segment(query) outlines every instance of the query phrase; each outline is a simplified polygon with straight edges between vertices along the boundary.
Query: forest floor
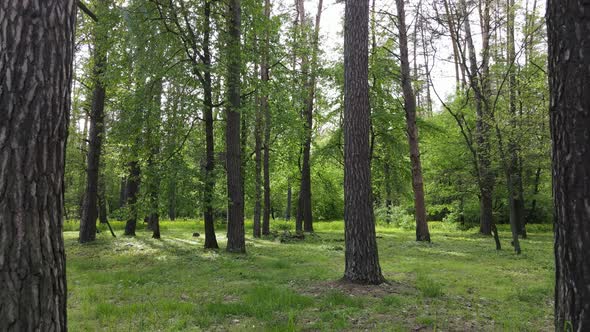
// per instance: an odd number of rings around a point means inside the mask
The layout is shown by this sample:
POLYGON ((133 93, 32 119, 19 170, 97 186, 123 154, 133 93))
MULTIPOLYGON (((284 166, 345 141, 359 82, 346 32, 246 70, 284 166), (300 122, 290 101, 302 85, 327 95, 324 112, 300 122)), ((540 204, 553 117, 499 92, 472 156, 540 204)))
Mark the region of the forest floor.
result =
MULTIPOLYGON (((433 243, 416 243, 414 231, 380 226, 377 230, 380 260, 383 273, 389 284, 378 286, 353 286, 339 282, 344 270, 343 222, 319 222, 315 224, 316 234, 307 236, 305 240, 282 243, 279 238, 253 239, 247 226, 247 255, 203 250, 203 236, 194 238, 192 232, 203 232, 203 225, 194 221, 162 222, 162 240, 154 240, 141 223, 136 238, 122 237, 123 223, 112 222, 118 237, 114 239, 107 231, 100 232, 95 243, 82 245, 77 243, 76 224, 67 223, 65 232, 68 288, 68 323, 71 331, 200 331, 313 331, 317 330, 438 331, 553 331, 553 292, 554 274, 551 227, 547 225, 529 227, 529 238, 520 242, 524 253, 517 257, 511 249, 508 228, 499 228, 504 250, 497 252, 492 238, 478 236, 476 230, 460 231, 453 224, 430 223, 433 243)), ((225 230, 219 227, 217 233, 220 246, 225 248, 225 230)), ((284 222, 275 222, 279 235, 289 226, 284 222)))

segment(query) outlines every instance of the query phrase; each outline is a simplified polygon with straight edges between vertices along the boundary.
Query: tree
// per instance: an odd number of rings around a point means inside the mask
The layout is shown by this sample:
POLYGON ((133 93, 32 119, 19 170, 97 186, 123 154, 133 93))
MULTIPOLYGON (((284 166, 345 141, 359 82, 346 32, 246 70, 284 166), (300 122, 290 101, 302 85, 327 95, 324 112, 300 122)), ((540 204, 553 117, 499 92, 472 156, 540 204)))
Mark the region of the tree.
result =
POLYGON ((411 82, 408 49, 408 41, 406 29, 405 18, 404 0, 396 0, 398 20, 401 69, 401 80, 404 99, 404 106, 406 114, 407 133, 410 149, 410 157, 412 166, 412 183, 414 194, 415 217, 416 223, 416 241, 430 241, 430 236, 428 228, 426 210, 424 198, 424 189, 420 156, 418 128, 416 122, 416 102, 414 93, 411 82))
MULTIPOLYGON (((303 122, 303 140, 301 148, 300 183, 296 221, 296 228, 297 232, 306 231, 313 231, 311 173, 311 166, 310 161, 313 119, 313 100, 313 96, 309 95, 310 89, 310 70, 309 57, 306 50, 299 49, 301 65, 301 74, 303 82, 303 103, 300 115, 303 122), (312 107, 311 111, 309 108, 310 104, 312 107)), ((301 48, 307 41, 307 30, 308 26, 305 15, 304 0, 295 0, 297 17, 295 21, 295 28, 299 38, 298 43, 301 48)))
POLYGON ((547 4, 547 23, 549 50, 550 114, 551 136, 553 140, 552 152, 553 176, 556 281, 555 292, 555 331, 584 331, 590 329, 590 249, 590 211, 588 207, 590 172, 590 98, 587 92, 590 87, 588 61, 590 50, 583 46, 590 42, 590 28, 587 23, 590 19, 586 1, 578 0, 559 1, 549 0, 547 4))
POLYGON ((241 7, 240 0, 230 0, 228 5, 227 18, 228 32, 227 53, 228 57, 227 66, 227 95, 228 103, 226 107, 226 158, 228 201, 227 251, 241 253, 245 252, 244 209, 244 204, 242 172, 242 156, 240 136, 241 132, 240 127, 240 82, 241 60, 241 7))
POLYGON ((345 266, 344 279, 350 282, 366 284, 379 284, 384 281, 379 263, 374 221, 370 163, 369 156, 369 142, 370 120, 368 77, 368 31, 369 5, 368 1, 347 0, 345 4, 344 59, 344 155, 345 237, 345 266))
MULTIPOLYGON (((105 97, 106 96, 105 85, 103 76, 105 71, 106 61, 106 30, 98 25, 106 20, 95 21, 94 38, 94 49, 93 88, 90 117, 90 126, 88 142, 88 148, 86 173, 87 173, 82 216, 80 223, 79 238, 80 243, 90 242, 95 240, 97 230, 96 223, 99 213, 98 207, 99 199, 98 194, 99 192, 100 160, 104 130, 104 119, 105 97)), ((100 0, 97 5, 107 7, 105 0, 100 0)))
POLYGON ((0 2, 0 33, 3 37, 0 46, 0 134, 0 226, 0 330, 7 331, 34 330, 67 331, 66 310, 66 283, 64 246, 62 233, 63 217, 64 163, 70 101, 70 94, 76 13, 76 3, 72 0, 43 1, 39 2, 10 0, 0 2))
POLYGON ((271 206, 270 171, 270 148, 271 140, 270 138, 272 125, 270 108, 268 99, 268 88, 267 86, 270 79, 269 75, 270 59, 270 32, 271 4, 270 0, 265 0, 264 5, 265 25, 263 50, 261 66, 261 79, 263 83, 264 92, 261 98, 261 110, 264 114, 264 137, 263 144, 264 148, 263 157, 264 198, 263 218, 262 227, 262 234, 266 235, 270 235, 270 214, 271 206))

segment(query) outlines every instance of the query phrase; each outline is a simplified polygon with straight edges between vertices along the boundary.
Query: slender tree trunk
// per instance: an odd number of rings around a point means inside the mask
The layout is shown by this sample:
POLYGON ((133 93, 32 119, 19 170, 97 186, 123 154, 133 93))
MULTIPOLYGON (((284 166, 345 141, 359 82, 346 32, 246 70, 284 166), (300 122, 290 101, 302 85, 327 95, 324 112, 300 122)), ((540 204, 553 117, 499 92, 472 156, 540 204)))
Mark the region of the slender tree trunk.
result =
POLYGON ((588 331, 590 327, 590 217, 589 199, 590 193, 590 96, 587 92, 590 88, 590 69, 588 65, 590 50, 586 46, 590 41, 590 14, 587 1, 577 0, 569 0, 563 1, 549 0, 547 4, 547 14, 549 81, 551 99, 550 117, 552 144, 555 250, 556 278, 555 295, 555 331, 588 331))
MULTIPOLYGON (((261 227, 262 197, 262 150, 263 112, 264 112, 261 98, 257 98, 257 105, 260 107, 256 110, 255 123, 255 148, 254 152, 255 156, 255 177, 254 181, 255 189, 255 201, 253 221, 253 236, 257 238, 261 237, 262 231, 261 227)), ((258 74, 258 64, 255 65, 254 73, 258 74)))
POLYGON ((122 177, 120 182, 119 199, 119 208, 123 208, 125 206, 127 199, 127 195, 126 191, 127 185, 127 181, 126 177, 122 177))
POLYGON ((169 180, 168 189, 168 216, 171 221, 174 221, 176 218, 176 198, 177 192, 176 183, 176 178, 177 174, 176 169, 173 169, 171 176, 171 179, 169 180))
POLYGON ((287 206, 285 212, 285 219, 288 221, 290 221, 291 217, 292 201, 292 187, 290 181, 290 179, 288 183, 287 194, 287 206))
POLYGON ((203 50, 205 61, 204 80, 203 84, 204 98, 204 113, 206 148, 206 153, 205 176, 204 182, 205 186, 203 194, 204 212, 203 210, 205 233, 205 242, 204 247, 208 249, 218 249, 219 247, 216 238, 214 223, 214 213, 213 202, 215 186, 215 176, 214 172, 215 168, 214 131, 213 105, 212 102, 212 90, 211 63, 210 42, 211 24, 210 20, 211 14, 211 1, 207 0, 204 4, 204 31, 203 50))
POLYGON ((453 55, 455 72, 456 84, 456 90, 462 89, 464 84, 461 84, 460 76, 459 53, 457 33, 457 29, 455 27, 454 15, 449 6, 448 0, 443 0, 447 22, 451 39, 453 50, 453 55))
POLYGON ((263 161, 264 183, 264 205, 262 229, 262 234, 266 235, 270 234, 270 211, 271 205, 270 196, 271 192, 270 183, 270 137, 272 125, 270 109, 268 101, 268 89, 269 73, 270 30, 269 23, 270 25, 271 5, 270 0, 265 0, 265 7, 264 11, 266 20, 265 30, 264 45, 261 68, 261 79, 263 83, 263 95, 261 101, 261 107, 264 114, 264 150, 263 161))
POLYGON ((369 154, 369 142, 370 120, 368 77, 368 33, 369 1, 346 0, 345 4, 344 59, 344 79, 345 85, 344 108, 344 149, 345 155, 344 178, 345 212, 345 268, 344 279, 350 282, 366 284, 379 284, 384 281, 379 263, 373 211, 373 203, 369 154))
POLYGON ((404 106, 406 115, 407 133, 410 149, 410 158, 412 166, 412 183, 414 194, 415 217, 416 223, 416 241, 430 241, 430 236, 428 228, 425 204, 423 182, 419 146, 419 139, 418 128, 416 122, 416 102, 411 82, 409 58, 408 53, 408 44, 405 21, 405 17, 404 0, 396 0, 398 20, 401 67, 401 77, 404 100, 404 106))
POLYGON ((150 230, 152 230, 152 238, 157 239, 161 238, 159 222, 160 178, 160 168, 156 160, 160 153, 161 146, 159 129, 161 125, 161 106, 161 97, 163 89, 163 80, 160 76, 153 83, 150 88, 151 94, 151 100, 148 109, 147 136, 149 152, 147 173, 149 176, 148 184, 149 198, 149 220, 148 225, 150 230))
MULTIPOLYGON (((301 55, 301 70, 304 82, 303 86, 304 92, 304 104, 301 112, 301 116, 304 126, 304 136, 302 150, 302 164, 300 178, 300 185, 297 215, 297 231, 301 232, 301 225, 303 225, 303 230, 313 232, 311 189, 311 167, 310 163, 311 143, 313 124, 313 96, 310 94, 311 88, 310 65, 308 56, 304 51, 301 55)), ((301 42, 308 42, 306 27, 304 0, 296 0, 296 5, 301 27, 301 42)))
POLYGON ((135 236, 136 227, 137 221, 137 197, 139 193, 140 175, 140 169, 138 161, 134 160, 135 161, 130 161, 127 165, 129 172, 127 180, 127 186, 126 190, 127 194, 127 200, 126 204, 129 208, 129 212, 125 228, 125 235, 130 236, 135 236))
POLYGON ((490 133, 486 95, 487 89, 487 59, 489 44, 489 39, 486 35, 487 25, 483 24, 485 27, 482 34, 482 40, 484 47, 482 59, 481 72, 477 63, 476 53, 472 38, 468 12, 466 7, 465 0, 461 2, 463 12, 466 18, 465 27, 465 38, 469 53, 469 69, 468 74, 471 87, 474 92, 476 104, 476 135, 477 151, 476 155, 478 168, 478 174, 480 194, 480 234, 492 235, 493 213, 493 203, 494 177, 491 167, 491 160, 490 133))
POLYGON ((509 163, 507 171, 509 185, 508 189, 510 213, 510 223, 513 230, 513 243, 516 253, 520 255, 520 247, 518 239, 519 234, 526 236, 526 232, 523 217, 523 209, 524 205, 522 201, 523 194, 520 190, 522 189, 522 184, 519 163, 518 148, 516 138, 517 133, 520 132, 518 125, 518 114, 516 104, 516 93, 518 88, 516 85, 516 73, 515 66, 517 65, 516 61, 514 28, 515 22, 515 4, 514 0, 509 0, 507 11, 507 56, 509 68, 508 80, 509 100, 510 128, 511 132, 508 133, 508 145, 509 163))
MULTIPOLYGON (((88 147, 86 175, 86 188, 84 196, 84 201, 79 233, 79 242, 84 243, 94 241, 96 237, 96 221, 98 217, 98 192, 101 149, 102 149, 102 140, 104 133, 104 118, 105 94, 105 88, 102 75, 103 76, 106 64, 106 51, 104 45, 105 41, 101 39, 107 37, 103 34, 98 32, 99 28, 95 28, 94 39, 94 58, 93 79, 94 83, 90 119, 89 142, 88 147)), ((104 5, 104 1, 100 1, 100 5, 104 5)))
POLYGON ((384 160, 384 164, 385 196, 386 218, 387 224, 390 224, 392 220, 392 198, 391 175, 391 169, 388 160, 384 160))
POLYGON ((76 9, 74 0, 37 1, 1 0, 0 6, 0 109, 0 224, 0 331, 67 331, 66 305, 67 295, 64 245, 62 236, 65 150, 68 131, 76 9))
POLYGON ((240 41, 241 31, 241 9, 240 0, 229 0, 227 16, 227 21, 229 34, 228 39, 228 72, 227 83, 228 99, 229 103, 226 109, 226 152, 227 174, 228 202, 227 251, 232 252, 238 252, 242 253, 246 251, 245 244, 243 191, 242 170, 242 160, 240 138, 240 82, 241 60, 241 45, 240 41))
POLYGON ((105 186, 106 186, 104 179, 104 174, 101 173, 99 178, 98 189, 98 195, 99 221, 102 225, 108 223, 108 213, 107 209, 106 190, 105 186))

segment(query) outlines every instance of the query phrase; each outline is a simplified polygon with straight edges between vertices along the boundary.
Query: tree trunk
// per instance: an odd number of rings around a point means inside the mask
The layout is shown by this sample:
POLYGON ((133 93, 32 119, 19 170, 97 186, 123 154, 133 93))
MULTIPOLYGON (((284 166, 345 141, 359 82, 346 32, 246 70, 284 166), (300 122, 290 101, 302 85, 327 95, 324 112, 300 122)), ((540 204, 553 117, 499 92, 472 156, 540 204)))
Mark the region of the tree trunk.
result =
POLYGON ((410 149, 410 158, 412 166, 412 183, 414 194, 414 199, 416 226, 416 240, 430 242, 430 236, 428 228, 425 204, 423 182, 419 146, 419 139, 418 128, 416 122, 416 102, 411 82, 409 58, 408 55, 408 41, 406 32, 405 17, 404 0, 396 0, 398 19, 401 68, 401 77, 404 100, 404 106, 406 115, 407 133, 410 149))
POLYGON ((100 158, 102 146, 102 140, 104 133, 104 117, 105 95, 105 88, 102 75, 103 76, 106 64, 106 51, 104 47, 105 41, 103 40, 106 36, 98 31, 99 29, 95 27, 94 40, 94 58, 93 79, 94 83, 90 119, 89 142, 88 147, 86 175, 86 188, 84 196, 84 201, 79 233, 79 242, 84 243, 94 241, 96 237, 96 221, 98 217, 98 190, 99 180, 100 158))
POLYGON ((374 221, 369 152, 370 115, 368 85, 368 31, 369 5, 368 1, 346 0, 345 11, 344 52, 344 80, 345 84, 344 107, 344 149, 345 155, 344 178, 345 212, 345 268, 344 279, 350 282, 366 284, 379 284, 384 281, 379 263, 374 221))
POLYGON ((264 114, 264 149, 263 160, 264 194, 264 206, 262 228, 262 234, 266 235, 270 235, 270 211, 271 205, 270 196, 271 192, 270 185, 270 147, 271 121, 271 115, 268 100, 268 90, 270 53, 270 30, 269 26, 270 22, 271 6, 270 0, 265 0, 265 7, 264 11, 266 19, 264 43, 264 48, 261 67, 261 77, 264 87, 264 92, 261 101, 261 108, 264 114))
POLYGON ((455 72, 456 86, 456 90, 463 88, 464 84, 461 83, 460 75, 459 54, 458 41, 457 34, 457 30, 455 26, 454 16, 449 6, 448 0, 443 0, 443 5, 444 3, 446 17, 450 35, 453 48, 453 56, 455 72))
POLYGON ((203 84, 204 98, 204 114, 206 146, 206 153, 205 176, 204 182, 205 186, 203 194, 204 212, 205 242, 204 247, 208 249, 218 249, 219 247, 216 238, 214 222, 214 211, 213 204, 215 185, 215 176, 214 172, 215 168, 214 131, 214 120, 213 115, 212 92, 211 61, 210 44, 211 22, 210 23, 211 9, 211 1, 204 1, 204 28, 203 51, 205 62, 204 80, 203 84))
POLYGON ((127 194, 126 190, 127 186, 127 179, 124 177, 122 177, 120 182, 119 199, 119 208, 123 208, 125 206, 127 199, 127 194))
POLYGON ((168 216, 171 221, 174 221, 176 218, 176 184, 176 178, 177 174, 175 169, 174 168, 171 175, 171 179, 169 180, 168 189, 168 216))
POLYGON ((384 174, 385 198, 386 216, 386 220, 387 224, 390 224, 392 220, 392 197, 391 174, 391 169, 388 160, 384 160, 384 174))
MULTIPOLYGON (((304 126, 304 136, 302 150, 302 155, 303 159, 300 177, 300 185, 297 215, 297 231, 302 232, 301 225, 303 225, 303 230, 313 232, 311 189, 311 167, 310 163, 311 143, 313 124, 313 97, 310 93, 311 89, 310 68, 308 56, 303 52, 301 56, 301 70, 304 82, 304 105, 301 114, 304 126)), ((303 42, 307 41, 305 30, 306 26, 304 0, 296 0, 296 5, 301 27, 301 35, 303 42)))
POLYGON ((488 118, 489 113, 487 95, 488 86, 487 79, 487 62, 489 37, 485 34, 490 32, 487 26, 489 23, 489 19, 484 19, 482 36, 483 48, 483 56, 480 73, 476 57, 476 53, 472 38, 468 12, 466 7, 465 0, 461 0, 462 12, 465 16, 465 38, 469 52, 469 69, 468 74, 471 87, 474 92, 476 104, 476 139, 477 151, 476 155, 478 170, 478 181, 480 192, 480 233, 486 235, 492 235, 493 213, 493 203, 494 177, 491 167, 491 163, 490 159, 491 155, 489 119, 488 118))
POLYGON ((68 127, 76 13, 75 1, 70 0, 40 1, 2 0, 0 7, 0 110, 0 217, 0 331, 67 331, 66 308, 67 295, 64 245, 62 236, 65 150, 68 127))
POLYGON ((524 223, 522 219, 522 203, 519 199, 523 196, 519 191, 520 178, 518 161, 519 161, 517 144, 515 136, 519 130, 517 126, 516 93, 516 72, 514 67, 518 64, 516 62, 514 29, 515 21, 515 15, 514 0, 508 0, 507 5, 507 57, 509 69, 508 78, 510 127, 511 131, 508 135, 508 158, 506 170, 508 186, 509 206, 509 217, 513 238, 512 243, 514 247, 516 254, 520 254, 521 250, 518 236, 523 230, 524 223))
POLYGON ((292 201, 292 189, 291 184, 289 179, 287 191, 287 206, 285 212, 285 220, 290 221, 291 217, 292 201))
POLYGON ((130 161, 127 165, 129 172, 127 180, 127 186, 126 190, 127 196, 127 200, 126 205, 128 206, 129 210, 124 234, 128 236, 135 236, 136 227, 137 219, 137 197, 139 193, 140 175, 140 169, 138 161, 130 161))
POLYGON ((242 171, 242 159, 240 137, 241 132, 240 127, 240 82, 241 60, 241 45, 240 41, 241 31, 241 9, 240 0, 229 0, 227 20, 229 34, 227 46, 228 70, 227 78, 228 104, 226 110, 226 147, 227 181, 228 202, 227 251, 242 253, 246 251, 245 244, 243 190, 242 171))
POLYGON ((102 225, 108 223, 108 213, 107 209, 106 190, 104 180, 104 174, 101 173, 99 178, 98 189, 98 207, 99 221, 102 225))
POLYGON ((551 99, 550 114, 552 149, 555 249, 556 278, 555 295, 555 331, 588 331, 590 327, 590 251, 590 210, 588 201, 590 196, 590 107, 590 96, 587 92, 590 88, 588 60, 590 56, 590 50, 587 46, 590 40, 588 1, 576 0, 559 1, 549 0, 547 4, 547 14, 549 81, 551 99))
MULTIPOLYGON (((255 122, 255 151, 254 149, 255 157, 255 179, 254 183, 255 187, 255 201, 253 221, 253 236, 257 238, 261 237, 262 230, 261 229, 262 195, 262 145, 263 109, 264 106, 261 98, 256 100, 259 107, 256 111, 255 122)), ((255 64, 254 72, 258 75, 258 64, 255 64)))

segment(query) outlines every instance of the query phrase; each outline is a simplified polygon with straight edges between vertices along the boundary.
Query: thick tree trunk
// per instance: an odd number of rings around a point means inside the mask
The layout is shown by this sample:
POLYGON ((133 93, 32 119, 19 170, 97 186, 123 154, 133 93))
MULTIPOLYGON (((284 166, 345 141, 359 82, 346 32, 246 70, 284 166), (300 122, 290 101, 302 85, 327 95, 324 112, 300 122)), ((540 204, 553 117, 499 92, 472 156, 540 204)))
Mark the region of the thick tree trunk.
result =
POLYGON ((228 203, 227 251, 242 253, 246 251, 245 244, 243 190, 242 171, 242 159, 240 137, 241 132, 240 127, 240 82, 241 60, 241 45, 240 41, 241 31, 241 9, 240 0, 229 0, 227 16, 227 21, 229 34, 227 47, 228 63, 227 89, 229 102, 226 110, 226 152, 228 203))
POLYGON ((430 241, 430 236, 428 228, 425 204, 423 182, 419 146, 419 139, 418 128, 416 122, 416 102, 411 82, 410 69, 408 54, 408 41, 406 32, 405 17, 404 0, 396 0, 398 19, 401 68, 401 77, 404 100, 404 106, 406 115, 407 133, 410 149, 410 157, 412 168, 412 183, 414 194, 415 217, 416 223, 416 241, 430 241))
POLYGON ((345 155, 344 178, 345 212, 345 268, 344 279, 350 282, 368 284, 379 284, 384 281, 379 263, 373 211, 373 203, 369 154, 369 141, 370 119, 368 79, 368 31, 369 5, 368 1, 346 0, 345 15, 344 48, 344 79, 345 85, 344 108, 344 149, 345 155))
POLYGON ((67 331, 66 308, 67 295, 64 245, 62 236, 65 151, 70 103, 70 94, 76 13, 75 0, 38 1, 2 0, 0 4, 0 117, 0 210, 0 331, 67 331))
POLYGON ((130 236, 135 236, 136 227, 137 221, 137 207, 136 205, 139 192, 140 176, 140 169, 138 161, 130 161, 127 165, 129 172, 127 180, 127 189, 126 187, 127 199, 126 204, 129 208, 129 212, 125 228, 125 235, 130 236))
POLYGON ((271 118, 270 107, 268 101, 268 91, 270 52, 270 30, 269 30, 271 6, 270 0, 265 0, 265 7, 264 11, 266 20, 264 43, 264 49, 261 67, 261 80, 265 86, 264 93, 261 100, 261 108, 264 114, 264 149, 263 160, 264 194, 264 204, 262 228, 262 234, 266 235, 270 235, 270 211, 271 205, 270 196, 271 192, 270 183, 270 148, 271 118))
POLYGON ((214 213, 213 202, 215 186, 215 176, 214 172, 215 166, 214 133, 214 120, 213 115, 212 92, 211 61, 210 44, 211 22, 210 24, 211 8, 211 1, 205 1, 204 6, 204 31, 203 50, 205 61, 205 66, 203 87, 204 95, 204 113, 206 148, 205 180, 204 182, 205 186, 203 194, 204 209, 203 214, 204 218, 205 236, 205 242, 204 247, 208 249, 218 249, 219 247, 216 238, 214 224, 214 213))
POLYGON ((590 14, 587 1, 577 0, 569 0, 563 1, 549 0, 547 4, 547 24, 549 51, 549 83, 551 99, 550 116, 552 147, 554 216, 556 279, 555 296, 555 331, 590 331, 590 254, 590 210, 588 201, 590 196, 590 96, 590 68, 588 64, 590 50, 587 46, 590 41, 590 14))
POLYGON ((106 64, 106 50, 102 46, 105 40, 98 40, 105 35, 95 32, 93 80, 94 84, 90 117, 90 124, 86 174, 86 185, 82 215, 80 223, 79 238, 79 243, 84 243, 94 241, 96 237, 96 221, 98 217, 98 194, 100 159, 104 129, 105 88, 102 76, 104 72, 106 64))

